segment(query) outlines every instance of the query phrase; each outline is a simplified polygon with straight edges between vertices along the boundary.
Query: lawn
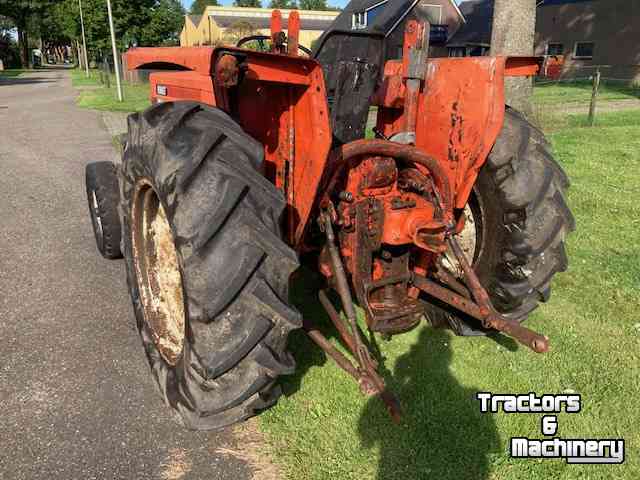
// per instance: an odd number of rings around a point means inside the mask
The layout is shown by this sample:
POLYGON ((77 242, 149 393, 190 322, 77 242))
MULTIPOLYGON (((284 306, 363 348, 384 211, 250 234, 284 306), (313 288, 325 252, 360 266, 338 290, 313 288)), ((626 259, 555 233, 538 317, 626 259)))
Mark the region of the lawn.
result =
MULTIPOLYGON (((386 376, 389 386, 400 398, 405 412, 400 426, 391 423, 379 399, 362 397, 353 381, 322 354, 301 332, 295 335, 291 344, 298 363, 298 372, 284 382, 285 394, 277 406, 260 416, 261 428, 267 433, 273 455, 288 478, 295 479, 498 479, 567 479, 640 478, 640 403, 636 400, 640 389, 640 319, 637 312, 640 301, 640 234, 640 111, 600 114, 597 128, 585 128, 586 116, 577 114, 566 119, 565 126, 550 135, 556 156, 573 181, 568 197, 577 222, 577 231, 568 238, 569 272, 556 276, 551 300, 533 313, 527 325, 550 336, 553 350, 539 356, 503 337, 464 338, 425 326, 380 345, 386 357, 386 376), (565 438, 624 438, 626 442, 626 464, 617 466, 569 465, 561 460, 512 460, 507 453, 509 439, 514 436, 540 437, 541 414, 481 414, 474 396, 477 391, 542 394, 575 391, 582 395, 582 411, 577 414, 559 414, 559 435, 565 438)), ((294 283, 294 300, 303 314, 320 324, 328 335, 334 335, 315 295, 314 278, 308 271, 294 283)), ((554 89, 545 87, 543 94, 536 90, 536 99, 551 99, 554 89)), ((577 98, 579 90, 564 96, 577 98)))
POLYGON ((29 70, 21 69, 8 69, 0 71, 0 78, 11 78, 20 76, 23 73, 27 72, 29 70))
POLYGON ((80 92, 77 102, 78 106, 88 109, 127 112, 141 111, 150 106, 150 94, 149 85, 145 83, 141 84, 130 84, 123 81, 123 102, 118 102, 115 76, 111 74, 110 81, 110 89, 100 83, 99 78, 99 72, 95 70, 90 70, 90 75, 88 78, 83 70, 76 69, 72 71, 72 78, 73 86, 79 88, 80 92))
MULTIPOLYGON (((562 104, 571 103, 588 103, 591 99, 593 87, 591 81, 579 81, 570 83, 543 83, 537 84, 534 90, 534 100, 537 105, 562 104)), ((636 99, 640 99, 640 85, 633 86, 629 86, 616 82, 608 82, 604 81, 600 84, 598 99, 602 101, 636 99)))

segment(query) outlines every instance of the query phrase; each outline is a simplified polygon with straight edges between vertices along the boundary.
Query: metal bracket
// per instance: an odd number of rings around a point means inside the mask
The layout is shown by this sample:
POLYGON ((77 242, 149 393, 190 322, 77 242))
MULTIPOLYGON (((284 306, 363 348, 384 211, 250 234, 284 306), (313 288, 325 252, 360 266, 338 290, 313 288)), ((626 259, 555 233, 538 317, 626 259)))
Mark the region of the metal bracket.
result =
POLYGON ((383 378, 376 372, 377 364, 371 355, 362 339, 357 322, 356 314, 346 274, 335 241, 331 217, 327 212, 323 212, 320 217, 320 222, 323 226, 327 239, 327 247, 330 257, 335 280, 336 289, 341 299, 342 305, 347 318, 347 325, 343 322, 324 292, 320 292, 319 298, 327 313, 338 330, 343 340, 355 358, 357 366, 341 353, 307 320, 304 327, 311 339, 336 361, 339 366, 353 377, 358 383, 362 392, 367 395, 375 394, 380 396, 393 420, 398 423, 400 419, 401 412, 399 403, 393 394, 387 390, 383 378))

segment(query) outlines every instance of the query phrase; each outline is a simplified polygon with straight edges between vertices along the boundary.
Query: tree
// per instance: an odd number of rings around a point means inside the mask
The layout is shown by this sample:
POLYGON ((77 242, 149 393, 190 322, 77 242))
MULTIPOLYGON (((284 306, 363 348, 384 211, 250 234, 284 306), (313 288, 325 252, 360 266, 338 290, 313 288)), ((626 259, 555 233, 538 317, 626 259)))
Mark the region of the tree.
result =
POLYGON ((271 0, 269 6, 269 8, 274 9, 297 9, 298 7, 296 1, 297 0, 271 0))
MULTIPOLYGON (((55 52, 62 56, 63 48, 80 39, 80 24, 78 0, 0 0, 0 16, 8 17, 17 28, 23 65, 27 65, 29 61, 29 38, 40 39, 43 49, 55 52)), ((184 10, 179 0, 111 0, 113 11, 114 25, 118 49, 122 51, 132 45, 149 46, 176 44, 183 22, 184 10)), ((92 53, 91 57, 98 60, 111 51, 106 0, 82 0, 88 51, 92 53)))
POLYGON ((150 10, 150 20, 141 31, 139 42, 142 45, 179 45, 179 36, 184 20, 184 16, 185 12, 180 0, 158 0, 157 4, 150 10))
POLYGON ((262 8, 262 5, 260 0, 235 0, 233 4, 234 6, 239 7, 241 7, 262 8))
POLYGON ((29 51, 29 34, 34 21, 48 8, 62 0, 0 0, 0 15, 11 19, 16 28, 17 32, 21 63, 24 66, 29 66, 31 62, 29 51))
POLYGON ((39 16, 35 17, 32 22, 30 30, 32 35, 37 36, 40 40, 42 52, 54 57, 59 62, 64 61, 66 54, 66 48, 73 44, 73 39, 77 37, 77 33, 73 19, 74 12, 70 10, 67 2, 62 2, 51 6, 41 12, 39 16))
POLYGON ((326 0, 300 0, 299 4, 300 10, 329 10, 331 7, 328 6, 326 0))
MULTIPOLYGON (((536 10, 536 0, 495 0, 491 46, 491 55, 520 55, 529 56, 533 55, 535 30, 536 10)), ((531 97, 533 90, 532 79, 525 77, 507 77, 505 81, 505 95, 507 104, 521 111, 529 117, 532 113, 531 97)))
POLYGON ((189 13, 192 15, 202 15, 207 6, 221 6, 217 0, 194 0, 191 6, 189 13))
POLYGON ((20 66, 20 53, 18 47, 12 35, 12 32, 15 28, 13 21, 6 17, 0 16, 0 60, 2 61, 4 68, 11 68, 20 66))
MULTIPOLYGON (((138 0, 134 2, 126 0, 111 0, 112 4, 114 25, 118 50, 123 51, 132 46, 152 46, 176 44, 181 29, 184 22, 184 10, 179 0, 138 0)), ((99 59, 104 55, 108 55, 111 50, 106 4, 105 0, 82 0, 88 51, 92 53, 91 57, 99 59)), ((73 16, 76 31, 80 30, 77 0, 64 0, 76 10, 73 16)))

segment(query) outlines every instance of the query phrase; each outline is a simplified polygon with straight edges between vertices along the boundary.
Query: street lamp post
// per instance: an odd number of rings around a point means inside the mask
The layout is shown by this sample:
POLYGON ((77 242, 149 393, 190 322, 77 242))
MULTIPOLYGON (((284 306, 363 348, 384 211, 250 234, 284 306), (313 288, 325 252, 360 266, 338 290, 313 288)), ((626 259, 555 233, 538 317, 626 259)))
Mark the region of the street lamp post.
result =
POLYGON ((115 33, 114 28, 112 12, 111 4, 110 0, 107 0, 107 4, 109 21, 111 35, 112 49, 113 54, 115 71, 118 99, 121 103, 123 101, 122 88, 120 78, 120 69, 118 53, 116 45, 115 33))
POLYGON ((82 6, 82 0, 79 0, 80 15, 83 44, 83 52, 86 76, 89 77, 88 57, 87 50, 85 33, 83 17, 82 6))

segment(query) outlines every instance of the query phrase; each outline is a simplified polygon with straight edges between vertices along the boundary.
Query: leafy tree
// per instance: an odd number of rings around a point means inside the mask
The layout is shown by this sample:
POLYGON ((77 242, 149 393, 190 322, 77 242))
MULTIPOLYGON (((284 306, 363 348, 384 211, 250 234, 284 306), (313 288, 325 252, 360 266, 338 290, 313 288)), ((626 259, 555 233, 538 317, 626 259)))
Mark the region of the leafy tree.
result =
MULTIPOLYGON (((111 0, 112 4, 114 25, 118 50, 123 51, 132 45, 141 46, 153 46, 167 44, 175 44, 184 22, 184 10, 178 0, 138 0, 134 2, 127 0, 111 0)), ((100 58, 111 53, 111 45, 106 4, 105 0, 82 0, 87 44, 88 51, 93 52, 92 58, 100 58)), ((71 4, 75 3, 75 16, 78 32, 80 28, 77 4, 76 0, 64 0, 71 4)))
MULTIPOLYGON (((29 62, 29 38, 42 39, 43 50, 56 51, 62 56, 62 48, 72 44, 81 37, 78 0, 0 0, 0 16, 8 17, 18 29, 23 66, 29 62)), ((117 45, 121 51, 132 45, 148 46, 176 44, 183 22, 184 10, 179 0, 111 0, 117 45)), ((99 59, 111 52, 109 25, 105 0, 82 0, 87 46, 92 58, 99 59)))
POLYGON ((179 36, 184 20, 184 9, 179 0, 158 0, 156 5, 149 11, 150 19, 148 24, 142 29, 139 41, 141 45, 179 45, 179 36))
POLYGON ((194 0, 191 6, 189 13, 192 15, 202 15, 207 6, 221 6, 217 0, 194 0))
POLYGON ((235 0, 233 4, 234 6, 239 7, 247 7, 258 8, 262 8, 262 5, 260 0, 235 0))
POLYGON ((329 8, 327 4, 326 0, 300 0, 299 4, 300 10, 328 10, 329 8))
POLYGON ((67 22, 69 16, 64 3, 52 6, 41 12, 41 14, 33 19, 31 27, 32 34, 38 36, 41 40, 41 45, 42 51, 54 56, 58 62, 64 61, 66 47, 72 44, 72 39, 75 38, 75 29, 67 22))
POLYGON ((20 54, 17 43, 15 41, 11 33, 16 28, 12 20, 6 17, 0 16, 0 59, 2 61, 5 68, 11 68, 20 66, 20 54))
POLYGON ((302 10, 308 10, 331 11, 339 11, 342 9, 339 7, 334 6, 328 5, 326 0, 299 0, 299 8, 302 10))
POLYGON ((269 6, 269 8, 276 9, 296 9, 298 8, 296 0, 271 0, 269 6))
POLYGON ((21 63, 24 66, 30 66, 29 43, 30 33, 32 29, 34 20, 50 7, 62 1, 63 0, 0 0, 0 15, 7 17, 11 20, 17 29, 21 63))

